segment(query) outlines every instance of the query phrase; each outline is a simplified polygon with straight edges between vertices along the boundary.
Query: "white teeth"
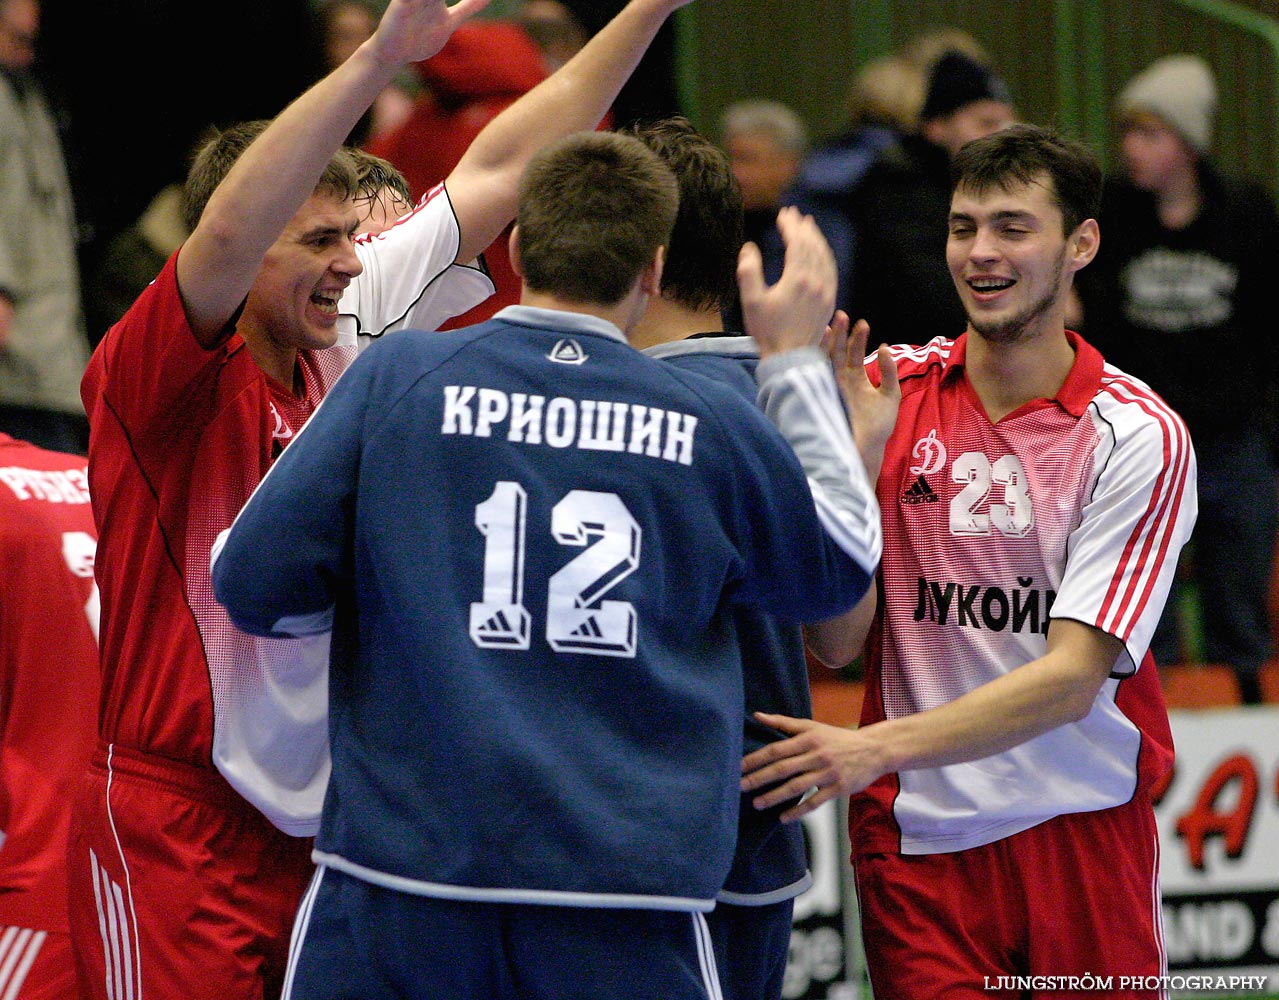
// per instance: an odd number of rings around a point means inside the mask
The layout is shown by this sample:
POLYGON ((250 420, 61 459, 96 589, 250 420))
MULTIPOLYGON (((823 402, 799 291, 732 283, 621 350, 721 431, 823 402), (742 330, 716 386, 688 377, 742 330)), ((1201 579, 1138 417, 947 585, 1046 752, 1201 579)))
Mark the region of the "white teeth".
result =
POLYGON ((311 296, 312 301, 322 312, 329 313, 336 313, 340 296, 324 293, 316 293, 311 296))
POLYGON ((974 279, 970 282, 970 286, 979 291, 989 291, 998 290, 1012 286, 1014 282, 1008 279, 974 279))

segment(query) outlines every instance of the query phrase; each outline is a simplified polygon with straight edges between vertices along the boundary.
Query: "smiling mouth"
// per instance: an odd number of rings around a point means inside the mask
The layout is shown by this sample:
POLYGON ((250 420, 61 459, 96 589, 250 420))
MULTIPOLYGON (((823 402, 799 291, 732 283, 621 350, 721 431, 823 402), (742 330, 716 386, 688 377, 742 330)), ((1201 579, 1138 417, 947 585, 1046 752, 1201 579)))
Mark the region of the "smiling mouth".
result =
POLYGON ((340 293, 330 293, 318 292, 310 295, 310 301, 323 313, 334 316, 338 315, 338 304, 340 297, 340 293))
POLYGON ((976 293, 996 293, 1010 288, 1017 282, 1013 279, 999 278, 977 278, 968 280, 968 285, 976 293))

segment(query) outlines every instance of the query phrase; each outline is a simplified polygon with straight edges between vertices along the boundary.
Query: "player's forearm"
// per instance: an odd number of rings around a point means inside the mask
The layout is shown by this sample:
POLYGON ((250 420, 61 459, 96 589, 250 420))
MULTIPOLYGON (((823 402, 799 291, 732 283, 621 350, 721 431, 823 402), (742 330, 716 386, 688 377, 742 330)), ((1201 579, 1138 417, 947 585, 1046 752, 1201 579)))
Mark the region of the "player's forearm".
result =
POLYGON ((257 260, 310 195, 324 169, 375 96, 391 80, 398 67, 388 63, 368 41, 342 65, 286 107, 240 157, 210 199, 205 215, 209 225, 215 225, 223 238, 254 259, 249 273, 256 274, 257 260))
POLYGON ((804 637, 807 650, 824 665, 833 669, 839 669, 849 664, 860 655, 873 620, 877 604, 876 591, 873 584, 863 599, 849 611, 833 619, 804 626, 804 637))
POLYGON ((459 261, 482 251, 516 214, 518 179, 534 154, 550 142, 573 133, 597 128, 668 16, 689 0, 632 0, 565 65, 499 114, 474 140, 446 182, 458 208, 465 246, 459 261), (464 199, 466 190, 483 190, 483 204, 474 208, 464 199))
MULTIPOLYGON (((1096 644, 1094 653, 1068 641, 1051 648, 1045 655, 942 706, 868 727, 859 733, 878 742, 889 772, 937 767, 977 760, 1011 749, 1057 727, 1082 719, 1088 712, 1118 653, 1118 640, 1111 640, 1113 644, 1096 644)), ((1087 628, 1077 623, 1067 623, 1078 629, 1087 628)))
POLYGON ((759 404, 790 444, 809 480, 819 517, 829 536, 871 576, 878 566, 882 545, 879 506, 855 448, 825 355, 815 347, 782 352, 761 361, 756 373, 760 387, 759 404))
POLYGON ((561 68, 501 113, 476 138, 461 161, 469 167, 491 170, 516 160, 518 169, 542 146, 557 137, 596 128, 609 109, 667 17, 688 0, 632 0, 561 68))

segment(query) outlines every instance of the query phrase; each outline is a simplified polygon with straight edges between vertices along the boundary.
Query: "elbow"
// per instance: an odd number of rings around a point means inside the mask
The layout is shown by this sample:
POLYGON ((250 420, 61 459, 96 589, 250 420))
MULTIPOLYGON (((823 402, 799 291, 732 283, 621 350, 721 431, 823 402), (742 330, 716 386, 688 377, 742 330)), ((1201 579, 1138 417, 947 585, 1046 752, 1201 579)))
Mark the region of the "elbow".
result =
POLYGON ((840 670, 846 667, 860 656, 862 651, 862 644, 850 641, 841 637, 830 637, 820 628, 806 628, 804 632, 806 651, 823 666, 832 670, 840 670))
POLYGON ((1063 724, 1072 724, 1080 722, 1089 714, 1095 702, 1095 692, 1093 697, 1085 700, 1082 696, 1071 699, 1068 703, 1063 724))
POLYGON ((1077 723, 1087 717, 1096 703, 1098 694, 1108 674, 1102 676, 1090 671, 1085 675, 1079 676, 1062 701, 1064 715, 1063 724, 1077 723))

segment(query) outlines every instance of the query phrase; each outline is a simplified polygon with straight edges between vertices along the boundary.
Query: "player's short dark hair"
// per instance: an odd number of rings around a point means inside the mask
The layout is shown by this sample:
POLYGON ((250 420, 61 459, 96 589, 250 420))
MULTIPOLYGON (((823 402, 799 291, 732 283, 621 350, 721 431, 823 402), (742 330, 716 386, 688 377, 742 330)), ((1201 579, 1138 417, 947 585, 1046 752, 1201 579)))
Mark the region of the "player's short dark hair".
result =
MULTIPOLYGON (((269 120, 258 119, 243 122, 214 131, 195 154, 184 185, 182 206, 183 216, 189 230, 194 230, 212 194, 244 151, 270 124, 269 120)), ((316 186, 316 192, 330 193, 344 199, 354 197, 360 188, 357 168, 349 153, 344 149, 338 151, 328 165, 316 186)))
POLYGON ((518 248, 524 282, 534 291, 552 294, 571 302, 613 304, 622 300, 651 261, 658 247, 668 245, 679 202, 678 185, 669 168, 638 139, 614 132, 578 132, 546 147, 533 157, 520 182, 518 221, 518 248))
POLYGON ((353 159, 357 167, 359 190, 357 196, 360 200, 369 201, 379 197, 385 189, 391 191, 401 200, 411 206, 415 201, 409 183, 401 171, 389 161, 358 147, 346 147, 347 151, 353 159))
POLYGON ((742 194, 726 153, 699 133, 686 118, 678 116, 654 122, 637 124, 630 132, 659 156, 673 172, 679 184, 679 209, 667 252, 661 287, 663 295, 692 310, 729 309, 737 299, 736 263, 744 238, 742 194))
POLYGON ((952 190, 966 189, 980 195, 996 188, 1006 190, 1013 185, 1039 182, 1047 175, 1053 200, 1062 213, 1065 234, 1072 233, 1085 219, 1094 218, 1099 214, 1103 175, 1097 158, 1086 145, 1063 137, 1052 129, 1028 124, 1015 124, 985 137, 966 143, 951 161, 952 190))

